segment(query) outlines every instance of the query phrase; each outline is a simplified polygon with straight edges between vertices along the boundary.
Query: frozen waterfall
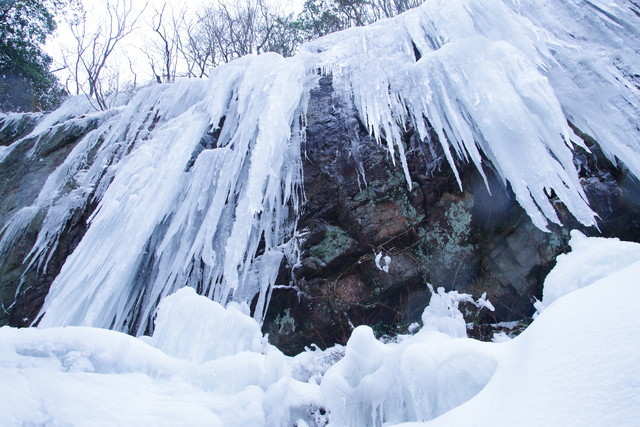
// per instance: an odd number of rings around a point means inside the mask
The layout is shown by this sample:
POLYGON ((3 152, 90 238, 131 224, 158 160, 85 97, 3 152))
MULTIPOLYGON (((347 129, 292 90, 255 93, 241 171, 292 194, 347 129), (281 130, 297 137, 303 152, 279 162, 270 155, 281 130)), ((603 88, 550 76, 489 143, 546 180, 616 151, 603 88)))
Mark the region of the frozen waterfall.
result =
MULTIPOLYGON (((402 137, 405 127, 415 128, 425 144, 440 144, 462 187, 456 164, 472 162, 481 173, 491 164, 539 229, 560 221, 549 195, 553 194, 584 225, 596 225, 573 161, 573 146, 587 147, 567 123, 594 138, 611 161, 619 161, 640 177, 640 14, 636 3, 626 0, 427 0, 422 7, 367 27, 349 29, 304 45, 295 57, 284 59, 274 53, 246 57, 215 69, 208 81, 192 80, 143 88, 125 105, 97 115, 101 124, 85 136, 48 180, 34 204, 18 211, 1 230, 0 255, 38 213, 45 215, 38 239, 26 260, 44 269, 72 210, 97 202, 88 230, 53 283, 41 312, 40 326, 83 325, 145 332, 161 298, 186 285, 219 302, 259 300, 255 316, 260 321, 284 256, 295 257, 296 213, 302 201, 302 169, 300 146, 303 140, 306 102, 320 72, 332 75, 336 93, 353 103, 367 129, 389 148, 390 162, 402 168, 411 187, 402 137)), ((91 116, 80 99, 73 99, 41 122, 32 135, 63 122, 61 118, 91 116)), ((11 147, 2 147, 0 161, 11 147)))

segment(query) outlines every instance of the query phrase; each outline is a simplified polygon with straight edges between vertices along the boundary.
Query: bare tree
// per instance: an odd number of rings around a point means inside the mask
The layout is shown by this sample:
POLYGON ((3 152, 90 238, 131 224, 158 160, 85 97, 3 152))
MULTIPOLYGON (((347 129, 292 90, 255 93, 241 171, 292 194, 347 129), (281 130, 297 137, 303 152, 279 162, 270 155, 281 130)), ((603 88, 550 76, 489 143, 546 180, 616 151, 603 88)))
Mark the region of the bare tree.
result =
POLYGON ((424 3, 424 0, 370 0, 376 21, 378 19, 391 17, 399 14, 416 7, 424 3))
POLYGON ((111 75, 108 79, 104 78, 105 71, 109 69, 108 62, 118 44, 134 30, 142 12, 134 12, 133 0, 106 0, 106 16, 104 20, 95 30, 91 30, 88 26, 86 9, 80 7, 69 23, 70 29, 75 41, 75 46, 65 54, 64 62, 70 73, 76 94, 84 93, 89 99, 94 99, 98 108, 103 110, 107 108, 106 97, 110 89, 119 83, 119 76, 111 75))
POLYGON ((287 18, 283 17, 263 0, 245 0, 239 2, 210 4, 202 9, 195 20, 184 25, 186 36, 184 42, 181 46, 181 52, 187 63, 188 75, 198 77, 206 76, 206 70, 248 54, 256 54, 268 51, 278 51, 283 54, 290 55, 295 48, 293 37, 289 37, 289 30, 287 18))
POLYGON ((207 72, 211 65, 216 62, 215 51, 210 42, 210 38, 203 34, 204 32, 200 23, 200 18, 184 23, 185 37, 185 42, 180 44, 180 53, 185 62, 187 71, 187 77, 195 77, 199 78, 208 76, 207 72))
MULTIPOLYGON (((210 69, 245 55, 276 51, 284 56, 291 56, 302 41, 355 25, 364 25, 375 20, 396 15, 420 4, 425 0, 306 0, 302 14, 286 16, 265 0, 240 0, 233 2, 222 0, 213 0, 194 14, 188 14, 185 7, 173 9, 166 2, 153 13, 146 26, 151 35, 149 43, 136 55, 129 55, 121 62, 134 78, 133 89, 138 85, 134 57, 146 56, 155 80, 161 83, 174 81, 178 77, 206 78, 210 69)), ((123 39, 134 31, 142 13, 134 11, 133 4, 139 0, 99 0, 106 4, 106 20, 94 31, 88 26, 86 11, 80 6, 73 18, 68 20, 76 44, 67 50, 64 65, 72 76, 67 80, 67 89, 71 92, 86 94, 101 109, 107 108, 106 95, 120 89, 119 71, 112 55, 123 39)), ((64 0, 75 2, 80 0, 64 0)))
POLYGON ((152 45, 155 54, 147 54, 154 74, 156 78, 161 77, 167 82, 175 81, 180 57, 179 53, 185 49, 182 48, 183 40, 183 27, 185 24, 185 9, 167 9, 166 1, 160 10, 156 10, 151 23, 152 29, 156 36, 156 40, 152 45), (156 62, 155 58, 159 56, 161 58, 160 63, 161 75, 158 75, 156 68, 156 62))

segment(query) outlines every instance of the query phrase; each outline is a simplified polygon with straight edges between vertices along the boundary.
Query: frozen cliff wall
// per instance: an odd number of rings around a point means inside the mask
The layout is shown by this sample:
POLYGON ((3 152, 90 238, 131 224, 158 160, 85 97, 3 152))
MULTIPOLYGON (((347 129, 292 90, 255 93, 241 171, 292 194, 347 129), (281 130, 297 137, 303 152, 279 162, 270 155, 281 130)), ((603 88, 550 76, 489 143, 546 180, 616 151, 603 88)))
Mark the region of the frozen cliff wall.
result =
MULTIPOLYGON (((598 215, 598 229, 581 225, 553 198, 564 226, 550 226, 550 232, 544 232, 535 226, 509 189, 504 187, 494 171, 487 170, 488 191, 483 178, 473 165, 459 165, 463 187, 461 191, 441 149, 421 145, 412 128, 403 133, 409 173, 414 184, 409 192, 402 169, 389 167, 388 152, 359 125, 348 139, 349 125, 357 124, 355 113, 336 98, 331 78, 323 78, 310 93, 303 161, 305 198, 298 223, 300 242, 300 262, 293 270, 296 289, 275 288, 264 327, 273 343, 294 353, 312 342, 320 343, 343 342, 355 324, 370 324, 378 334, 395 334, 418 320, 430 297, 426 282, 479 295, 487 292, 496 312, 485 311, 476 324, 519 320, 533 314, 533 300, 542 298, 542 283, 557 254, 568 250, 569 229, 578 228, 589 234, 601 236, 616 236, 639 242, 640 184, 626 168, 612 165, 594 144, 590 143, 591 153, 579 148, 574 153, 581 183, 592 208, 598 215), (356 147, 368 183, 366 187, 358 185, 359 169, 350 149, 356 147), (387 255, 390 259, 386 272, 384 259, 387 255)), ((478 328, 473 332, 483 337, 486 332, 478 328)), ((283 273, 279 285, 290 277, 283 273)))
MULTIPOLYGON (((261 318, 275 284, 289 286, 290 278, 281 267, 284 257, 291 268, 297 261, 297 240, 305 253, 293 274, 300 284, 321 277, 319 294, 337 296, 330 313, 345 313, 367 296, 432 280, 446 286, 485 286, 480 282, 495 277, 506 295, 523 286, 517 310, 522 313, 540 273, 534 269, 549 262, 563 244, 562 222, 591 227, 624 204, 635 210, 633 196, 639 173, 640 44, 638 6, 630 1, 427 1, 422 7, 390 20, 337 33, 308 44, 293 58, 283 59, 274 54, 243 58, 216 70, 209 81, 188 81, 142 89, 127 105, 96 116, 77 100, 19 130, 20 116, 3 116, 4 128, 27 134, 21 138, 10 136, 0 151, 3 171, 21 162, 49 165, 24 197, 2 211, 4 221, 0 243, 3 277, 3 308, 14 324, 32 322, 48 290, 41 312, 41 325, 81 324, 141 332, 149 327, 159 300, 186 284, 220 302, 257 300, 256 318, 261 318), (82 128, 59 149, 41 152, 55 132, 82 128), (377 255, 390 256, 389 272, 375 269, 377 255), (303 164, 308 200, 299 217, 303 164), (38 296, 25 312, 19 299, 31 292, 38 296), (325 183, 337 198, 314 198, 325 183), (369 278, 351 274, 359 264, 373 272, 369 278), (476 235, 481 232, 498 237, 502 245, 476 235), (501 220, 501 215, 512 210, 517 220, 501 220), (512 253, 506 259, 498 253, 506 247, 512 253), (494 276, 481 273, 496 264, 494 276), (296 236, 296 220, 305 222, 296 236), (530 234, 538 236, 532 252, 530 234), (312 212, 319 213, 314 230, 312 212)), ((272 315, 279 333, 291 328, 290 310, 272 315)), ((5 181, 6 195, 29 180, 22 173, 5 181)))
MULTIPOLYGON (((244 60, 217 70, 212 81, 191 81, 143 89, 125 106, 104 119, 99 127, 80 140, 59 167, 51 174, 35 200, 18 210, 4 228, 2 252, 7 252, 40 214, 44 217, 27 261, 44 273, 66 225, 75 210, 95 209, 88 220, 90 224, 56 276, 45 303, 43 325, 53 323, 90 325, 132 330, 145 329, 159 299, 187 284, 216 300, 250 300, 257 292, 266 306, 274 268, 276 274, 287 238, 293 231, 289 209, 296 209, 299 190, 299 109, 307 75, 300 65, 283 67, 284 60, 272 54, 244 60), (252 263, 260 243, 262 262, 252 263)), ((7 161, 18 146, 30 143, 28 137, 7 148, 7 161)), ((19 289, 29 286, 21 282, 19 289)))

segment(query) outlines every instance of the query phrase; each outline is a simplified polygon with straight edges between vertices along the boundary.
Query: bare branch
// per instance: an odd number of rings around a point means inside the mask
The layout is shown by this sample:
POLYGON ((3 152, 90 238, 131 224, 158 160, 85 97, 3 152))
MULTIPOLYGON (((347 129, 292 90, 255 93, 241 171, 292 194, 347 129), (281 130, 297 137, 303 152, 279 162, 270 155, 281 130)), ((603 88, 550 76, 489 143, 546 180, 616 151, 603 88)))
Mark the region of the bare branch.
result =
POLYGON ((133 0, 107 0, 105 4, 107 16, 103 24, 94 31, 90 33, 87 28, 87 16, 85 10, 80 10, 68 23, 76 44, 74 50, 69 52, 65 56, 65 63, 68 67, 75 82, 77 94, 84 93, 87 97, 95 99, 99 109, 107 109, 106 95, 108 90, 117 90, 120 83, 118 73, 108 76, 108 84, 102 81, 104 72, 114 51, 121 41, 135 30, 138 21, 146 6, 136 14, 133 7, 133 0))

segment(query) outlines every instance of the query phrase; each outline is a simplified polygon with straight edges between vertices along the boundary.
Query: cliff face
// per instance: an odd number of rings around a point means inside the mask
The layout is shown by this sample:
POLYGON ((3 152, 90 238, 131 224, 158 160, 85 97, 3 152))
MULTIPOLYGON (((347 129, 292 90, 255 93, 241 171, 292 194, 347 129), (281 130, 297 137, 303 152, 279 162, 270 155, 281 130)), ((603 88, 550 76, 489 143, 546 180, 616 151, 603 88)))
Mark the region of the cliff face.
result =
MULTIPOLYGON (((524 319, 533 313, 533 302, 542 298, 542 284, 557 255, 566 251, 570 229, 580 229, 588 235, 614 237, 636 241, 640 238, 640 185, 625 168, 612 165, 594 144, 589 144, 594 156, 581 151, 576 157, 576 165, 591 206, 600 218, 598 228, 581 226, 552 196, 565 227, 554 226, 546 233, 535 227, 510 190, 493 173, 487 161, 490 194, 481 176, 472 165, 459 163, 463 185, 462 191, 442 153, 420 144, 410 127, 403 136, 413 187, 409 190, 401 169, 391 166, 388 151, 369 136, 352 106, 333 90, 331 78, 325 76, 311 93, 303 158, 305 198, 299 224, 301 258, 292 273, 294 287, 275 289, 263 328, 274 344, 294 354, 313 342, 321 346, 346 341, 354 325, 369 324, 381 335, 402 332, 413 322, 417 322, 430 297, 426 283, 471 293, 478 297, 485 291, 496 309, 493 313, 484 311, 479 323, 493 323, 524 319), (386 272, 384 256, 391 258, 386 272)), ((285 284, 288 272, 281 271, 280 282, 285 284)))
POLYGON ((32 249, 36 242, 47 211, 35 208, 31 209, 48 179, 64 161, 80 140, 100 123, 101 119, 95 115, 91 117, 67 117, 50 127, 46 126, 45 115, 28 113, 7 115, 0 117, 0 157, 2 161, 0 172, 0 221, 3 225, 1 235, 5 243, 0 250, 0 325, 29 326, 35 319, 43 303, 52 282, 86 230, 86 222, 96 204, 73 210, 61 233, 57 246, 49 253, 49 262, 46 269, 33 262, 32 249), (8 227, 11 222, 23 222, 20 234, 12 235, 8 227), (41 132, 32 133, 39 124, 44 125, 41 132), (17 213, 23 209, 22 214, 17 213))
MULTIPOLYGON (((272 342, 291 354, 313 343, 323 346, 345 341, 354 325, 370 324, 381 334, 395 334, 418 320, 431 295, 425 283, 480 295, 486 291, 497 310, 478 321, 491 323, 523 319, 533 313, 533 300, 541 298, 542 282, 558 254, 565 250, 570 228, 578 228, 589 234, 640 241, 640 186, 624 167, 615 167, 599 153, 596 145, 591 146, 594 155, 578 152, 575 161, 592 208, 600 216, 599 229, 583 227, 555 201, 565 227, 554 226, 547 233, 534 226, 509 189, 491 171, 491 165, 485 161, 491 194, 474 166, 458 163, 464 186, 461 190, 441 151, 420 143, 411 127, 402 136, 413 186, 410 191, 401 168, 392 166, 388 151, 368 134, 351 103, 334 91, 331 77, 323 77, 309 95, 305 141, 301 148, 305 195, 298 224, 299 262, 283 261, 263 327, 272 342)), ((81 139, 105 119, 97 116, 69 117, 33 137, 28 135, 44 118, 39 115, 4 116, 0 125, 3 147, 18 141, 6 154, 0 174, 0 191, 3 196, 0 213, 4 223, 20 209, 33 204, 48 177, 65 159, 81 139)), ((34 212, 24 230, 0 256, 1 324, 28 326, 36 319, 53 280, 86 231, 87 221, 99 201, 89 197, 90 202, 70 214, 44 269, 30 255, 47 212, 34 212)))
POLYGON ((279 346, 292 353, 313 342, 323 345, 344 341, 355 324, 373 324, 380 334, 398 332, 416 319, 430 297, 425 284, 489 295, 497 311, 480 322, 517 319, 530 314, 542 280, 557 254, 565 249, 569 229, 638 241, 638 206, 640 91, 638 84, 640 37, 637 4, 624 0, 609 2, 528 2, 464 0, 453 2, 431 1, 397 17, 366 27, 354 28, 305 44, 296 56, 285 59, 275 54, 251 55, 217 68, 208 80, 193 79, 141 88, 124 105, 96 114, 83 98, 74 98, 49 115, 2 115, 0 157, 2 204, 0 208, 0 294, 5 324, 45 326, 84 325, 140 334, 151 331, 158 302, 186 285, 222 304, 234 301, 253 305, 254 316, 279 346))

